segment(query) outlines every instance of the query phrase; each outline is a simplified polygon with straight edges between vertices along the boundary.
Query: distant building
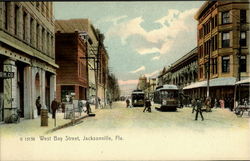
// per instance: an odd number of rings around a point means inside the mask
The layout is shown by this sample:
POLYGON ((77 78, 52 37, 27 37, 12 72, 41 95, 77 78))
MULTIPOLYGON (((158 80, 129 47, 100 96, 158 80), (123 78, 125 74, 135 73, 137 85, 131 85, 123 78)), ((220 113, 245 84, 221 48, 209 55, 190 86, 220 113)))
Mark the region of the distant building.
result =
POLYGON ((13 72, 15 77, 8 79, 4 79, 0 78, 0 96, 4 97, 3 105, 1 102, 0 105, 0 122, 3 121, 18 109, 21 109, 21 116, 29 119, 37 117, 37 109, 35 103, 37 97, 41 96, 41 103, 43 107, 49 107, 55 96, 55 77, 57 65, 55 63, 54 40, 54 27, 53 6, 53 2, 5 2, 1 1, 0 4, 0 72, 13 72))
POLYGON ((74 92, 74 98, 80 100, 86 100, 87 96, 88 80, 88 68, 86 59, 81 59, 87 57, 87 47, 86 42, 81 36, 79 32, 67 33, 62 33, 59 31, 55 34, 56 38, 56 42, 55 46, 56 50, 56 63, 61 67, 57 71, 57 98, 59 101, 66 102, 66 95, 70 95, 74 92))
POLYGON ((144 76, 140 76, 139 79, 137 86, 137 89, 145 91, 147 87, 147 77, 143 75, 144 76))

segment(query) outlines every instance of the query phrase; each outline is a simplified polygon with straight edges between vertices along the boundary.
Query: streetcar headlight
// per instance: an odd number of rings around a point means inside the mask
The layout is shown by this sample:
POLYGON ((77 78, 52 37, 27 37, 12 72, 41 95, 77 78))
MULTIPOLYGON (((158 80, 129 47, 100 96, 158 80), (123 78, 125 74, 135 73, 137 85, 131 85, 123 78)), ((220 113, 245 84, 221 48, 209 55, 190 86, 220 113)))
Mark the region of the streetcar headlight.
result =
POLYGON ((167 103, 166 99, 165 101, 164 99, 162 102, 162 105, 166 105, 167 103))

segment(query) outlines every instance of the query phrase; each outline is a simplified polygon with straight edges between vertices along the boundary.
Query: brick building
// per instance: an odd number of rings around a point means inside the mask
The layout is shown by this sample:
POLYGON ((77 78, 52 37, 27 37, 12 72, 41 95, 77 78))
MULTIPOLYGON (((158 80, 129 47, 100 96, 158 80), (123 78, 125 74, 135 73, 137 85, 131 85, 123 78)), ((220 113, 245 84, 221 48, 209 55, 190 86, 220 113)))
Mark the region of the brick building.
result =
POLYGON ((244 0, 242 1, 209 1, 204 3, 198 11, 194 18, 198 21, 197 31, 198 61, 198 83, 189 87, 190 88, 199 88, 199 95, 205 97, 207 94, 206 83, 208 78, 210 78, 210 97, 220 97, 222 98, 229 97, 233 98, 234 94, 234 88, 235 82, 239 79, 244 79, 249 78, 250 74, 249 63, 249 15, 249 1, 244 0), (241 77, 238 76, 240 72, 241 77))
POLYGON ((0 121, 3 121, 16 111, 17 109, 21 109, 21 116, 29 119, 37 117, 37 110, 35 104, 35 100, 39 95, 41 98, 41 103, 43 107, 49 107, 52 100, 53 100, 55 93, 55 74, 58 67, 55 63, 54 42, 54 29, 53 6, 53 2, 0 2, 0 72, 14 72, 14 78, 10 79, 4 79, 0 78, 0 121))
POLYGON ((65 33, 57 32, 55 35, 56 39, 55 40, 56 62, 60 67, 57 71, 57 78, 56 82, 57 92, 57 100, 61 101, 66 102, 66 95, 70 95, 71 93, 75 93, 74 99, 86 100, 87 91, 88 85, 88 68, 86 59, 82 59, 81 57, 87 57, 87 47, 86 42, 82 36, 77 31, 73 33, 65 33))
POLYGON ((104 39, 104 35, 100 33, 100 31, 94 28, 92 24, 89 19, 70 19, 68 20, 56 20, 56 32, 67 33, 75 33, 75 31, 78 31, 81 35, 86 41, 85 41, 87 57, 88 57, 87 62, 87 81, 88 79, 87 85, 88 83, 87 90, 87 96, 84 98, 88 98, 95 101, 96 95, 102 100, 106 100, 107 90, 107 79, 108 61, 109 57, 105 47, 103 43, 104 39))

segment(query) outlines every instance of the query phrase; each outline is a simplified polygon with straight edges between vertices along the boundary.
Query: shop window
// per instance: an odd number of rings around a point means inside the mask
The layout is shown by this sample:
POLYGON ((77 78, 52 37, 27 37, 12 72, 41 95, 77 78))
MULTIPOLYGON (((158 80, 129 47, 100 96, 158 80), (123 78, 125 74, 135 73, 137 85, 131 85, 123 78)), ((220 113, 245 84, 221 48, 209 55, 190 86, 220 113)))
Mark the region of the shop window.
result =
POLYGON ((228 56, 223 56, 222 59, 222 71, 223 73, 227 73, 230 72, 230 57, 228 56))
POLYGON ((222 48, 226 48, 230 46, 230 43, 229 32, 225 32, 223 33, 222 34, 222 48))
POLYGON ((67 99, 66 98, 70 96, 72 92, 73 94, 75 91, 74 86, 61 86, 61 98, 62 102, 67 102, 67 99))
POLYGON ((240 63, 240 72, 246 72, 246 56, 241 56, 240 63))
POLYGON ((225 11, 227 12, 222 12, 222 24, 226 24, 230 23, 230 16, 229 11, 225 11))

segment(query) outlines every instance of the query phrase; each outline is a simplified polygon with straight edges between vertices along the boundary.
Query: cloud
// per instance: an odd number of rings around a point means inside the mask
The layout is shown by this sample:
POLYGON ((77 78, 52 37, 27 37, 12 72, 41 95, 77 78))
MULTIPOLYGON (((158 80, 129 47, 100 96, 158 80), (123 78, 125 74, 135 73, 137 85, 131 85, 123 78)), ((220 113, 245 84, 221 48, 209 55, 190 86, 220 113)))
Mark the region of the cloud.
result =
POLYGON ((160 58, 160 56, 156 56, 151 59, 153 60, 159 60, 160 58))
POLYGON ((158 54, 159 50, 159 49, 155 47, 151 48, 142 48, 135 50, 141 55, 149 54, 156 53, 157 52, 158 54))
POLYGON ((153 77, 157 76, 160 70, 157 70, 151 73, 145 74, 146 77, 153 77))
MULTIPOLYGON (((137 53, 142 55, 157 52, 163 55, 168 53, 178 41, 177 37, 185 32, 189 32, 193 30, 196 31, 196 22, 193 18, 193 16, 196 12, 198 8, 194 8, 189 10, 181 11, 173 9, 168 10, 166 15, 152 22, 153 23, 157 23, 161 24, 161 27, 153 30, 147 31, 141 25, 145 20, 141 17, 137 17, 114 25, 109 29, 107 33, 107 37, 116 36, 120 38, 123 44, 127 44, 128 38, 136 36, 142 37, 147 43, 142 43, 138 44, 132 43, 130 45, 137 53)), ((181 38, 185 39, 190 40, 187 38, 183 37, 181 38)), ((155 56, 154 60, 158 59, 155 56)))
POLYGON ((137 73, 141 71, 144 71, 145 70, 145 66, 142 66, 137 69, 133 71, 130 71, 130 73, 137 73))
POLYGON ((137 85, 138 83, 138 79, 134 80, 125 80, 127 81, 122 80, 118 80, 119 85, 137 85))
POLYGON ((99 23, 102 22, 111 22, 115 25, 117 25, 117 22, 124 19, 128 17, 127 15, 122 15, 120 16, 115 16, 117 17, 111 16, 109 16, 100 20, 99 23))

